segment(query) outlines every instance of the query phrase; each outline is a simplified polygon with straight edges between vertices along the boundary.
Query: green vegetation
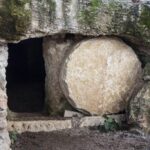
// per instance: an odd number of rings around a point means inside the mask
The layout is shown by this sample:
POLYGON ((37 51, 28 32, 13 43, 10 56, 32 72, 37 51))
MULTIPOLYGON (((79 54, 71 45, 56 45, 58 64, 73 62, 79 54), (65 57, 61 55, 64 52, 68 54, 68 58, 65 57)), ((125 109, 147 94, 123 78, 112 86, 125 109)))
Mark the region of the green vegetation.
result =
POLYGON ((105 118, 104 125, 100 125, 98 128, 99 130, 103 132, 116 131, 121 129, 119 125, 115 120, 114 118, 109 117, 105 116, 105 118))
POLYGON ((9 133, 10 138, 11 142, 11 144, 14 144, 17 140, 17 134, 19 134, 15 131, 13 131, 9 133))
POLYGON ((0 9, 0 36, 6 39, 10 40, 14 39, 15 40, 19 39, 19 38, 27 29, 30 23, 31 12, 30 11, 25 9, 25 5, 28 3, 30 3, 30 0, 5 0, 3 3, 3 8, 0 9))

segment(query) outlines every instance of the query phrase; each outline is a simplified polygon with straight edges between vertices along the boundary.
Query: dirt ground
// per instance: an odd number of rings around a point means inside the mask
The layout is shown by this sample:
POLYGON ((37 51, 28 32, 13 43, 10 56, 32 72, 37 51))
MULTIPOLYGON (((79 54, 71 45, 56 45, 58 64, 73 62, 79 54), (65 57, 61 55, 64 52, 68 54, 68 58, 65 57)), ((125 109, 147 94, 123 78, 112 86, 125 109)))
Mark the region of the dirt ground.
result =
POLYGON ((12 146, 12 150, 150 150, 150 138, 145 138, 144 136, 126 131, 121 131, 113 133, 114 132, 104 133, 100 133, 100 132, 96 130, 82 129, 72 129, 70 130, 56 131, 45 133, 46 132, 34 133, 24 133, 20 135, 19 134, 16 141, 12 146))

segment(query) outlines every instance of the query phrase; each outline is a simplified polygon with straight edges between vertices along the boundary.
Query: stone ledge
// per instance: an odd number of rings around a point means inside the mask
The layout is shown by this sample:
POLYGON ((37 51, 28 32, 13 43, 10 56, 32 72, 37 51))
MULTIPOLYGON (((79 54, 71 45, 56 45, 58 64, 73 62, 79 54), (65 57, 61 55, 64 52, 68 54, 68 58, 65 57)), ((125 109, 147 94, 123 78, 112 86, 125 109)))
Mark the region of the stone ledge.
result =
MULTIPOLYGON (((19 133, 27 132, 47 132, 59 130, 68 129, 79 127, 79 128, 86 127, 91 127, 96 126, 103 125, 105 118, 101 116, 90 116, 86 117, 82 117, 82 118, 77 117, 69 118, 65 120, 42 120, 18 121, 8 121, 8 131, 15 131, 19 133)), ((125 115, 111 115, 107 117, 111 117, 115 119, 117 123, 121 123, 121 122, 125 121, 125 115)))
MULTIPOLYGON (((102 125, 104 124, 105 118, 101 116, 94 116, 90 117, 85 117, 80 119, 80 123, 79 127, 92 127, 102 125)), ((108 117, 114 118, 117 123, 120 124, 122 124, 120 123, 126 120, 125 115, 121 114, 123 115, 108 115, 108 117)))
POLYGON ((72 128, 72 125, 71 120, 37 120, 35 121, 8 121, 8 131, 15 131, 19 133, 25 132, 29 131, 27 132, 42 132, 42 131, 46 132, 53 131, 57 130, 68 129, 72 128))

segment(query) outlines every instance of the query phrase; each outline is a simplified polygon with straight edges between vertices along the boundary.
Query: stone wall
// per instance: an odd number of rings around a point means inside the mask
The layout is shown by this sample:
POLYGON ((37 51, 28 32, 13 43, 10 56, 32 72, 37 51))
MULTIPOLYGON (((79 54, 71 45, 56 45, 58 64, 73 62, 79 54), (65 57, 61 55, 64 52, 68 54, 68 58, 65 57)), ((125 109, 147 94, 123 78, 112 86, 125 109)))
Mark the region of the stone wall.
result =
POLYGON ((137 0, 139 1, 131 0, 63 0, 26 0, 22 1, 18 0, 1 0, 0 5, 0 35, 1 41, 18 41, 22 39, 26 39, 32 37, 36 37, 55 34, 60 33, 70 33, 86 35, 115 35, 124 36, 130 38, 134 38, 137 40, 141 40, 145 42, 150 42, 149 38, 150 34, 150 23, 148 18, 150 17, 150 7, 149 0, 137 0))
MULTIPOLYGON (((78 35, 87 35, 85 39, 105 35, 109 36, 112 35, 118 36, 126 39, 133 44, 134 50, 142 56, 143 67, 148 62, 150 62, 150 20, 149 22, 150 14, 150 4, 149 0, 63 0, 65 1, 59 0, 0 0, 0 42, 1 40, 0 49, 0 111, 0 149, 5 150, 9 149, 10 142, 7 130, 7 123, 6 119, 7 113, 6 76, 5 68, 7 65, 7 48, 6 44, 9 42, 15 42, 34 37, 44 37, 43 48, 43 53, 45 61, 46 77, 46 101, 48 109, 54 113, 62 113, 63 109, 69 107, 69 105, 64 94, 64 92, 60 86, 60 72, 62 64, 65 60, 67 61, 69 56, 69 52, 75 44, 82 40, 84 38, 78 35), (64 37, 69 33, 76 35, 74 36, 64 37), (45 37, 49 35, 51 37, 45 37)), ((149 100, 149 95, 145 100, 145 101, 149 100)), ((148 110, 146 102, 146 111, 148 110)), ((139 98, 135 98, 136 102, 139 98)), ((133 115, 134 118, 137 115, 133 115)))
POLYGON ((61 89, 60 87, 59 80, 59 74, 62 62, 65 56, 65 54, 68 49, 71 45, 71 41, 69 39, 68 41, 63 38, 60 35, 58 39, 57 35, 56 38, 49 37, 45 37, 43 43, 43 54, 45 63, 46 77, 45 81, 46 107, 48 108, 46 108, 50 114, 54 114, 63 113, 64 106, 67 105, 61 89))
POLYGON ((46 108, 51 115, 61 114, 62 115, 64 111, 64 109, 69 108, 70 108, 70 106, 65 97, 60 86, 59 78, 62 65, 67 55, 71 48, 76 42, 84 38, 81 36, 76 35, 72 35, 68 34, 68 35, 63 34, 61 35, 57 35, 49 37, 45 37, 43 41, 43 53, 45 64, 46 75, 45 84, 46 104, 46 108))
MULTIPOLYGON (((122 40, 115 37, 100 37, 94 38, 86 36, 86 37, 80 35, 66 34, 59 34, 54 36, 44 37, 43 42, 43 55, 45 63, 46 77, 45 81, 46 99, 46 106, 48 111, 50 115, 63 114, 65 109, 69 109, 73 107, 77 110, 87 114, 87 113, 100 115, 105 114, 113 114, 122 111, 126 110, 126 106, 128 105, 128 101, 133 95, 134 90, 141 86, 142 80, 141 81, 142 76, 141 63, 132 48, 123 42, 122 40), (82 105, 78 104, 78 100, 76 102, 76 98, 79 99, 79 102, 89 105, 87 108, 82 107, 82 105), (101 100, 105 100, 102 102, 104 113, 99 106, 101 100), (94 112, 90 111, 91 108, 97 109, 98 106, 98 111, 94 112), (78 88, 79 83, 83 83, 84 86, 78 88), (71 97, 71 93, 75 90, 75 95, 71 97), (73 66, 68 64, 74 60, 73 66), (87 46, 80 48, 80 46, 85 45, 87 42, 87 46), (98 97, 97 101, 94 100, 94 96, 98 97), (87 94, 91 92, 92 90, 91 97, 87 94), (66 87, 69 93, 65 93, 66 87), (112 109, 107 106, 113 106, 113 109, 112 109), (66 80, 68 75, 71 77, 66 80), (100 89, 101 88, 100 92, 96 92, 100 89), (112 98, 107 98, 110 96, 112 98), (110 99, 113 101, 108 101, 110 99), (111 60, 111 63, 108 61, 111 60)), ((1 44, 0 49, 0 77, 1 87, 0 91, 1 95, 0 106, 0 141, 1 139, 0 149, 8 150, 10 143, 9 137, 7 129, 7 122, 6 118, 7 114, 7 106, 6 83, 6 70, 8 54, 6 44, 1 44)))
POLYGON ((10 141, 7 129, 7 123, 6 119, 7 113, 7 103, 6 86, 6 71, 5 69, 7 65, 8 52, 7 51, 7 45, 3 44, 1 44, 0 47, 0 149, 3 150, 8 150, 10 145, 10 141))

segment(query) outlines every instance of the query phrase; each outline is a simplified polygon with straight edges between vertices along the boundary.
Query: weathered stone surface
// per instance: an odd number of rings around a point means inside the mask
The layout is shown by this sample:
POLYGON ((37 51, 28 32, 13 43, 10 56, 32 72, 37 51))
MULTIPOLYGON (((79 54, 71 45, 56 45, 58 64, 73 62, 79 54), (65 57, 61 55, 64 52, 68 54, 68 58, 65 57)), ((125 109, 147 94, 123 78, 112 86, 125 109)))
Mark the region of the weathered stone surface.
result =
POLYGON ((0 130, 0 150, 10 150, 10 142, 9 135, 7 130, 0 130))
POLYGON ((6 85, 6 72, 5 68, 7 67, 7 63, 8 55, 7 49, 8 49, 6 44, 0 44, 0 90, 1 88, 0 93, 0 98, 2 95, 2 99, 7 99, 6 94, 6 93, 2 91, 5 91, 6 85))
POLYGON ((65 56, 66 51, 67 51, 71 44, 71 41, 65 41, 65 39, 59 36, 59 40, 56 35, 56 39, 53 39, 54 37, 53 38, 49 37, 44 38, 43 45, 43 53, 45 64, 46 77, 45 82, 46 86, 45 84, 46 103, 48 112, 52 115, 60 113, 63 114, 65 107, 66 104, 67 106, 67 102, 64 97, 64 96, 60 87, 59 80, 59 74, 61 66, 61 64, 65 56))
POLYGON ((0 118, 6 117, 7 115, 7 110, 5 110, 0 108, 0 118))
POLYGON ((68 129, 72 128, 72 125, 71 120, 39 120, 35 121, 8 121, 8 131, 15 131, 19 133, 25 132, 29 131, 27 132, 46 132, 58 130, 68 129))
POLYGON ((7 127, 7 123, 6 118, 0 118, 0 130, 8 128, 7 127))
POLYGON ((82 117, 85 116, 81 113, 75 111, 65 110, 64 115, 64 117, 82 117))
POLYGON ((105 118, 101 116, 93 116, 91 117, 85 117, 80 120, 80 125, 78 126, 83 127, 92 127, 102 125, 104 124, 105 118))
POLYGON ((150 131, 150 82, 147 82, 143 87, 138 93, 135 98, 131 100, 130 105, 130 116, 129 121, 132 123, 134 123, 141 127, 146 129, 146 130, 150 131))
POLYGON ((46 75, 45 82, 45 93, 46 101, 45 99, 46 105, 46 107, 50 115, 60 114, 63 115, 65 110, 66 109, 70 109, 70 105, 66 99, 60 87, 59 78, 60 70, 63 62, 66 56, 66 55, 70 49, 74 44, 84 38, 82 37, 84 36, 76 35, 67 35, 62 34, 58 35, 55 35, 51 37, 45 37, 43 40, 43 54, 45 66, 46 75))
MULTIPOLYGON (((8 131, 15 131, 19 133, 28 132, 42 132, 57 131, 65 129, 75 128, 90 127, 95 127, 101 125, 103 125, 106 118, 105 118, 101 116, 89 116, 87 117, 75 117, 65 120, 39 120, 41 119, 36 120, 24 121, 18 120, 12 121, 8 121, 8 131)), ((126 120, 124 119, 126 119, 124 114, 120 114, 122 115, 108 115, 108 117, 114 118, 117 123, 120 124, 126 120)))
MULTIPOLYGON (((95 127, 100 125, 104 125, 105 119, 107 119, 101 116, 91 116, 89 117, 84 117, 80 119, 79 123, 79 127, 82 127, 80 128, 85 127, 95 127)), ((126 119, 125 115, 108 115, 107 117, 113 118, 118 124, 122 124, 122 121, 123 123, 126 119)))
POLYGON ((10 145, 10 141, 7 129, 7 123, 6 119, 7 111, 7 104, 6 87, 6 71, 5 69, 7 65, 8 52, 7 51, 7 45, 3 44, 0 44, 0 150, 9 150, 10 145))
POLYGON ((88 35, 121 35, 130 37, 134 37, 138 39, 144 40, 146 42, 150 42, 150 24, 149 20, 150 14, 150 7, 149 0, 142 0, 138 1, 128 0, 68 0, 63 1, 61 0, 26 0, 22 1, 18 0, 1 0, 0 5, 0 33, 1 41, 6 40, 18 40, 31 37, 35 37, 48 35, 52 35, 58 33, 74 33, 88 35))
POLYGON ((129 99, 132 93, 136 87, 136 83, 138 83, 142 77, 141 64, 133 50, 130 47, 120 40, 116 38, 97 38, 93 39, 87 40, 76 45, 70 53, 63 66, 61 71, 60 80, 62 89, 69 102, 76 108, 79 110, 83 110, 88 112, 92 114, 97 114, 101 115, 104 114, 117 113, 124 110, 129 99))
POLYGON ((144 66, 144 70, 143 79, 146 81, 150 81, 150 63, 147 63, 145 67, 144 66))

